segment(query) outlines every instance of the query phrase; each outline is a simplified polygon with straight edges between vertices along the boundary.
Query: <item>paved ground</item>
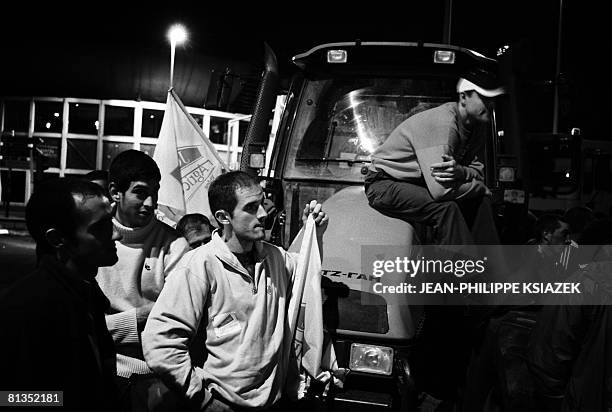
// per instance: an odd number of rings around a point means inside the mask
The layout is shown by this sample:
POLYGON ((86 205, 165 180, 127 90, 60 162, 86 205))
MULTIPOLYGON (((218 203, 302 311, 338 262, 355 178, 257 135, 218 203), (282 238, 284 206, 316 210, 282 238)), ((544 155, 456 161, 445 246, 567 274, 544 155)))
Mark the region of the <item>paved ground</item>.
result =
POLYGON ((5 202, 0 205, 0 290, 2 290, 20 276, 27 274, 34 269, 36 263, 35 250, 35 244, 32 239, 28 234, 25 222, 25 207, 17 205, 11 204, 7 213, 5 202))
POLYGON ((0 290, 2 290, 20 276, 27 274, 34 269, 36 263, 35 250, 35 244, 32 239, 22 231, 9 230, 9 234, 0 234, 0 290))

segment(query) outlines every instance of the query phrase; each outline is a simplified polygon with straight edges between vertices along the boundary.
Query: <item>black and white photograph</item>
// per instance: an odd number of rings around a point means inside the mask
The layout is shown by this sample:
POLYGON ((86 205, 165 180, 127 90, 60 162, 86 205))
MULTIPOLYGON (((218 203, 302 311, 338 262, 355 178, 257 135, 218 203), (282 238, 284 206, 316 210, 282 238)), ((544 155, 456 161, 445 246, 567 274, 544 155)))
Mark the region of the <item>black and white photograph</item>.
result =
POLYGON ((0 28, 0 410, 52 410, 106 412, 256 411, 491 412, 610 412, 612 406, 612 276, 612 136, 606 125, 612 117, 609 20, 603 3, 573 0, 439 0, 406 2, 209 3, 199 2, 6 3, 0 28))

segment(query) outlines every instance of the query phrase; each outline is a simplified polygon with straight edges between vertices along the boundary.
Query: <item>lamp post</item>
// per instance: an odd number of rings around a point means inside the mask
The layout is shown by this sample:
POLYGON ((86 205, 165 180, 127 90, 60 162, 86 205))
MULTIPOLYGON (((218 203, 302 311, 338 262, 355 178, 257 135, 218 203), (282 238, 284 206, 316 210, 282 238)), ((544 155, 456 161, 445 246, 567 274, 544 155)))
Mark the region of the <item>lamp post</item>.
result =
POLYGON ((171 49, 170 74, 170 88, 174 87, 173 86, 174 64, 175 56, 175 49, 177 44, 182 44, 187 38, 187 34, 186 30, 184 26, 180 24, 176 24, 171 26, 169 30, 167 35, 170 41, 171 49))

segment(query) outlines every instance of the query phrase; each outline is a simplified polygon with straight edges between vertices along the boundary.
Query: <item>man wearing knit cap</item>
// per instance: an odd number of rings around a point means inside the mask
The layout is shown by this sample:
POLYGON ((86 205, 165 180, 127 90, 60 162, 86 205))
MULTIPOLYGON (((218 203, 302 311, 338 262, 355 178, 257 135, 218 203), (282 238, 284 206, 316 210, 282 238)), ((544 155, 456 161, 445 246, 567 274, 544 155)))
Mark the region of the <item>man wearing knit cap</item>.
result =
MULTIPOLYGON (((488 197, 491 191, 484 185, 483 164, 480 160, 492 115, 494 105, 493 98, 505 92, 497 83, 494 75, 482 70, 472 70, 459 79, 457 85, 458 101, 446 103, 434 108, 413 115, 399 125, 373 154, 369 172, 365 179, 366 193, 371 207, 386 215, 404 220, 412 224, 418 223, 433 228, 433 238, 426 242, 441 245, 462 245, 474 243, 475 237, 479 243, 498 244, 497 233, 492 230, 485 230, 480 233, 482 208, 486 209, 486 215, 491 215, 488 197)), ((490 226, 490 220, 483 226, 490 226)))
POLYGON ((109 173, 109 192, 117 207, 113 222, 115 228, 123 237, 117 244, 118 263, 99 271, 97 279, 100 287, 110 301, 110 308, 106 317, 107 326, 113 337, 117 351, 117 379, 124 409, 132 412, 157 410, 163 404, 171 410, 176 408, 176 398, 150 370, 143 358, 140 336, 152 307, 164 286, 167 274, 189 248, 187 241, 178 235, 174 229, 156 219, 154 213, 156 207, 161 176, 158 167, 152 158, 137 150, 127 150, 116 156, 111 163, 109 173))

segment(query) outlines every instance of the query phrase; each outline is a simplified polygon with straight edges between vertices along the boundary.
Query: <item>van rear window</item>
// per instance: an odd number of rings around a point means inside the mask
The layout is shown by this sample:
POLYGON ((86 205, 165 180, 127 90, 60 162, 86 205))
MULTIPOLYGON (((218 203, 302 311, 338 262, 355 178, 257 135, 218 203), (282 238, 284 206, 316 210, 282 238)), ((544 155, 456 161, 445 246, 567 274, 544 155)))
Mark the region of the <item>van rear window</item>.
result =
POLYGON ((301 95, 296 118, 292 130, 285 176, 289 178, 328 180, 351 182, 361 182, 364 177, 361 171, 362 167, 370 162, 371 155, 386 139, 391 132, 403 121, 414 114, 445 102, 454 100, 454 86, 456 79, 432 78, 365 78, 361 79, 347 78, 319 80, 307 80, 301 95))

